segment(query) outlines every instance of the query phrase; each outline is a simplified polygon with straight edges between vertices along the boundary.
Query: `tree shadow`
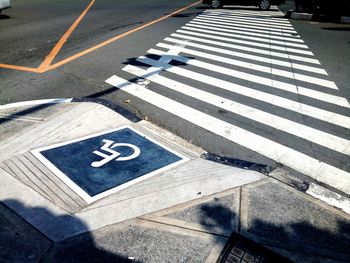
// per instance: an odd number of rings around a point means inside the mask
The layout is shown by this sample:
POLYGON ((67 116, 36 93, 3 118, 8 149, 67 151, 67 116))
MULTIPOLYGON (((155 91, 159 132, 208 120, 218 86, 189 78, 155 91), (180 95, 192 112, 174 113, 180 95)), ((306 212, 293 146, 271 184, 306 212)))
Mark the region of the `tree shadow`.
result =
POLYGON ((20 216, 15 221, 3 220, 4 215, 0 212, 0 221, 2 224, 0 227, 0 261, 3 262, 95 262, 137 262, 124 256, 113 253, 97 245, 87 225, 79 219, 69 214, 61 215, 56 215, 44 207, 29 207, 16 200, 10 199, 1 201, 9 208, 9 214, 14 209, 16 214, 20 216), (26 222, 22 218, 34 223, 39 229, 35 229, 26 222), (67 232, 67 229, 73 233, 78 233, 66 238, 64 237, 67 232), (52 245, 47 245, 46 251, 39 251, 44 247, 39 245, 44 243, 52 245), (22 225, 26 225, 28 230, 24 231, 22 225), (60 240, 60 230, 64 233, 60 240))
MULTIPOLYGON (((239 216, 236 212, 229 208, 220 204, 210 203, 205 203, 200 208, 200 224, 208 229, 209 233, 212 228, 220 229, 223 234, 230 226, 230 222, 235 221, 236 225, 230 227, 238 231, 233 231, 221 255, 219 262, 228 262, 225 260, 232 260, 232 262, 246 262, 237 260, 245 253, 258 257, 260 255, 264 260, 253 262, 272 262, 274 263, 293 262, 271 250, 272 249, 292 255, 292 260, 298 262, 312 262, 303 260, 303 255, 312 258, 313 262, 319 262, 320 258, 326 261, 340 261, 349 262, 350 256, 350 252, 348 248, 350 244, 350 222, 342 218, 338 217, 332 232, 322 228, 314 222, 300 221, 295 221, 291 217, 287 224, 276 223, 261 219, 263 216, 259 215, 260 218, 253 218, 249 221, 247 229, 243 229, 240 224, 239 216)), ((314 219, 321 222, 327 226, 326 214, 324 219, 314 219)), ((276 218, 287 216, 274 211, 276 218)), ((218 244, 221 240, 217 238, 218 244)), ((283 213, 283 211, 278 212, 283 213)))

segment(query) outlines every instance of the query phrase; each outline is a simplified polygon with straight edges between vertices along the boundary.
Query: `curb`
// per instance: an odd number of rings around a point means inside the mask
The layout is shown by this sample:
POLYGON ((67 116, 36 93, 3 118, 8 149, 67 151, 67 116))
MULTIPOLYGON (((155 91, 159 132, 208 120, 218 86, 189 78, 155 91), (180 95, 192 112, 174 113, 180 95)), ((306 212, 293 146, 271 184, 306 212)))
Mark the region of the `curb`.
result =
POLYGON ((116 112, 132 122, 137 122, 142 120, 142 119, 118 105, 109 101, 104 99, 84 98, 52 98, 54 99, 50 99, 34 100, 24 101, 0 105, 0 111, 3 110, 7 110, 15 108, 24 107, 48 105, 71 103, 88 102, 100 104, 116 112))
POLYGON ((340 20, 340 23, 346 24, 350 24, 350 16, 342 16, 340 20))
POLYGON ((54 104, 69 103, 73 101, 73 98, 55 98, 53 99, 34 100, 29 101, 25 101, 12 103, 1 105, 0 106, 0 110, 5 110, 13 108, 31 106, 35 106, 49 104, 54 104))
POLYGON ((301 20, 305 20, 309 21, 313 20, 313 16, 315 15, 307 13, 292 12, 291 15, 291 19, 301 20))
POLYGON ((291 19, 298 20, 312 21, 329 22, 334 22, 342 24, 350 24, 350 16, 342 16, 339 18, 337 18, 337 19, 331 16, 323 15, 318 15, 310 13, 305 13, 293 11, 288 11, 286 17, 291 19))

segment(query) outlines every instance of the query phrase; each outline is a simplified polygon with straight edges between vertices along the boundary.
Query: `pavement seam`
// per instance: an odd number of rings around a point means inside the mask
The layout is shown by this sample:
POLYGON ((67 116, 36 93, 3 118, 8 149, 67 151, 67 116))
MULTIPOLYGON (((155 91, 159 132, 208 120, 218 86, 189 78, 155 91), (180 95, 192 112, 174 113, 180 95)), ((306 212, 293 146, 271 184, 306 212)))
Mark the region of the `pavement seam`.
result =
POLYGON ((195 231, 204 232, 210 234, 221 236, 227 238, 229 238, 234 229, 225 229, 218 227, 214 227, 196 223, 189 222, 181 220, 165 217, 161 217, 149 218, 145 219, 145 218, 138 217, 139 219, 151 221, 157 223, 164 224, 172 226, 179 227, 186 229, 189 229, 195 231))
POLYGON ((239 234, 241 231, 241 223, 242 207, 242 187, 239 187, 239 209, 238 211, 239 215, 238 213, 237 228, 237 233, 239 234))
MULTIPOLYGON (((170 213, 179 211, 198 205, 214 200, 214 198, 219 198, 227 196, 235 193, 238 187, 228 189, 224 191, 207 196, 202 197, 198 199, 188 201, 184 203, 180 204, 158 211, 139 217, 142 219, 151 219, 155 217, 161 217, 170 213)), ((261 180, 265 180, 267 179, 263 179, 261 180)))
POLYGON ((167 226, 167 230, 168 229, 172 228, 173 231, 171 232, 177 232, 178 234, 183 233, 188 231, 194 233, 202 235, 203 234, 208 237, 211 237, 216 236, 224 238, 228 238, 228 236, 223 235, 206 231, 202 230, 192 229, 187 227, 169 224, 170 223, 160 222, 155 220, 149 219, 145 219, 137 217, 136 219, 140 221, 143 221, 151 224, 149 225, 155 228, 158 228, 159 225, 166 226, 167 226), (181 230, 185 230, 186 231, 181 231, 181 230))

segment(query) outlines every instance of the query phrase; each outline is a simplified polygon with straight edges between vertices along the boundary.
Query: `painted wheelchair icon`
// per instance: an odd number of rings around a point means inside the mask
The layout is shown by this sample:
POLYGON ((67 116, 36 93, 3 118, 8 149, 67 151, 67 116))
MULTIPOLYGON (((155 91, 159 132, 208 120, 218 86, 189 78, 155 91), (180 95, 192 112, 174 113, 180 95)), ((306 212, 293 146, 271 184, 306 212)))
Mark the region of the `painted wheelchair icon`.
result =
POLYGON ((118 161, 126 161, 131 160, 136 158, 140 155, 141 151, 140 150, 137 146, 127 143, 115 143, 115 142, 111 140, 103 139, 104 145, 100 149, 107 153, 104 153, 100 151, 93 151, 94 154, 104 158, 99 161, 95 161, 91 163, 91 167, 97 168, 101 167, 109 162, 113 160, 118 161), (122 154, 114 149, 118 148, 119 147, 127 147, 132 149, 133 150, 132 154, 131 154, 127 156, 121 156, 122 154))

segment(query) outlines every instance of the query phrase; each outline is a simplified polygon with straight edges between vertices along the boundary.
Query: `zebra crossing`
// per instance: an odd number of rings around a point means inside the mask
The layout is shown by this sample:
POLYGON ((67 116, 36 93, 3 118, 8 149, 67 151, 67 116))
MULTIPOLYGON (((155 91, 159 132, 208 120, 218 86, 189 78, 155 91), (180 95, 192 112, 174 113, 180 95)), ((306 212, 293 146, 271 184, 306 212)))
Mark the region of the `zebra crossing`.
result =
POLYGON ((289 22, 280 11, 263 12, 250 10, 218 9, 204 11, 185 25, 139 57, 122 70, 132 78, 146 79, 151 84, 141 85, 115 75, 106 80, 107 83, 145 101, 182 119, 243 147, 264 156, 344 192, 350 195, 350 132, 350 104, 342 95, 320 63, 289 22), (180 96, 176 98, 167 95, 166 90, 180 96), (220 110, 230 114, 218 117, 220 110), (198 101, 202 107, 194 107, 198 101), (217 109, 216 113, 209 109, 217 109))

